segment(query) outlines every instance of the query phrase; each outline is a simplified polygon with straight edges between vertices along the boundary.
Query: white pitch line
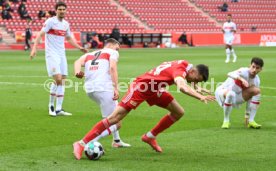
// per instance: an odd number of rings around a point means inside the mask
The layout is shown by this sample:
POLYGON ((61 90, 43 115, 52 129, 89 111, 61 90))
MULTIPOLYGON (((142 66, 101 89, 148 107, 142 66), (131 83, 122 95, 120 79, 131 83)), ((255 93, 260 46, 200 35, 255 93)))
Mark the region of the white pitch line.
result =
POLYGON ((44 84, 36 83, 31 83, 17 82, 0 82, 0 85, 19 85, 34 86, 44 86, 44 84))
POLYGON ((276 88, 276 87, 270 87, 260 86, 260 88, 269 89, 275 90, 276 88))
MULTIPOLYGON (((0 75, 0 77, 11 78, 53 78, 51 77, 47 76, 33 75, 28 75, 30 76, 26 75, 22 76, 24 75, 0 75)), ((136 78, 124 77, 120 77, 119 79, 127 80, 134 79, 136 78)), ((69 76, 66 78, 74 78, 74 76, 69 76)))
MULTIPOLYGON (((52 77, 45 76, 33 75, 27 76, 23 75, 25 76, 21 75, 0 75, 0 77, 5 77, 9 78, 10 77, 19 78, 23 77, 21 78, 50 78, 52 77)), ((276 87, 266 86, 259 86, 264 89, 276 90, 276 87)), ((124 80, 133 80, 136 78, 132 77, 134 78, 128 77, 119 77, 119 79, 124 80)), ((74 78, 74 76, 70 76, 67 78, 74 78)), ((213 82, 217 84, 219 82, 213 82)), ((207 82, 205 83, 209 83, 211 82, 207 82)))
POLYGON ((0 75, 0 77, 4 77, 8 78, 12 77, 15 78, 45 78, 48 76, 37 76, 33 75, 31 76, 27 76, 23 75, 25 76, 19 75, 0 75))
MULTIPOLYGON (((38 83, 32 83, 18 82, 0 82, 0 85, 17 85, 32 86, 46 86, 44 84, 38 83)), ((261 97, 267 97, 270 98, 268 97, 272 98, 276 98, 276 96, 261 95, 263 96, 261 97)), ((180 93, 177 91, 170 91, 168 92, 175 93, 180 93)))
MULTIPOLYGON (((21 78, 19 77, 26 78, 50 78, 52 77, 37 75, 28 75, 30 76, 22 75, 0 75, 0 77, 6 77, 9 78, 7 77, 21 78)), ((134 77, 119 77, 119 79, 124 80, 133 80, 136 78, 134 77)), ((265 86, 261 86, 259 87, 267 89, 271 89, 275 90, 276 88, 276 87, 269 87, 265 86)), ((74 78, 74 76, 68 76, 68 78, 74 78)), ((209 83, 211 82, 207 82, 205 83, 209 83)), ((217 83, 219 82, 215 82, 213 83, 217 83)))

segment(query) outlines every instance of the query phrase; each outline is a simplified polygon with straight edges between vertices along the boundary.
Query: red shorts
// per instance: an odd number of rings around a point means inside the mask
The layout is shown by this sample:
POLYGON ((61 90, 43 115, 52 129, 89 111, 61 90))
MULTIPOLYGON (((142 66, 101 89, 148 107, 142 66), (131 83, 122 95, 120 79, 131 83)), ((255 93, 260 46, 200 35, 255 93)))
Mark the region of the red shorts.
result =
POLYGON ((133 82, 130 86, 128 90, 128 91, 119 104, 122 107, 129 111, 133 109, 136 109, 142 102, 146 101, 150 106, 155 105, 165 108, 174 100, 174 97, 164 89, 161 89, 155 92, 149 91, 151 90, 144 91, 144 86, 140 84, 142 83, 140 82, 133 82))

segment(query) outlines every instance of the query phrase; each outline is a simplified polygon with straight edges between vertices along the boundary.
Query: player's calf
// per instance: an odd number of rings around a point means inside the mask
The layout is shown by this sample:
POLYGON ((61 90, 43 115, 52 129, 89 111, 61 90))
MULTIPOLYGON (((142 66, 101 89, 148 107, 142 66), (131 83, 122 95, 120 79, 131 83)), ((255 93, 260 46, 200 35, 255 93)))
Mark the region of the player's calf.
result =
POLYGON ((258 107, 259 107, 261 94, 260 93, 260 89, 257 87, 254 86, 250 87, 246 90, 245 91, 243 95, 248 95, 248 96, 244 98, 250 98, 247 101, 246 110, 246 114, 247 118, 246 119, 246 123, 245 123, 249 128, 253 128, 257 129, 261 128, 261 125, 257 124, 254 119, 256 115, 258 107))

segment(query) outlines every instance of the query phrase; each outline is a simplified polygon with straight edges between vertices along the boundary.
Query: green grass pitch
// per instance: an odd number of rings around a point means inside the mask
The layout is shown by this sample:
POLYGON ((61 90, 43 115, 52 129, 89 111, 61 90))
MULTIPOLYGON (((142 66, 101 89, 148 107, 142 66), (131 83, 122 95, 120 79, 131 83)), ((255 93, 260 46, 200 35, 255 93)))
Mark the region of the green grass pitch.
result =
MULTIPOLYGON (((261 104, 256 117, 256 121, 263 125, 262 129, 256 130, 245 128, 243 124, 244 110, 245 106, 238 110, 234 109, 231 116, 232 128, 224 131, 220 128, 223 118, 222 110, 216 102, 206 105, 184 94, 171 92, 185 110, 185 116, 170 128, 158 136, 158 141, 164 152, 160 154, 156 153, 146 144, 141 142, 140 138, 142 134, 150 130, 167 111, 156 107, 149 107, 145 102, 137 109, 133 111, 124 119, 122 128, 120 132, 121 138, 133 147, 126 149, 111 149, 111 136, 100 141, 104 146, 106 153, 99 161, 90 161, 84 155, 81 161, 75 161, 72 152, 72 143, 84 136, 101 117, 99 107, 88 98, 81 87, 74 86, 66 89, 63 108, 74 115, 70 117, 59 117, 53 118, 48 115, 48 93, 43 86, 44 82, 48 79, 45 65, 44 52, 39 52, 35 60, 29 61, 29 52, 17 51, 0 52, 0 138, 0 170, 132 170, 242 170, 276 170, 276 104, 276 48, 240 47, 235 48, 238 58, 237 63, 224 64, 225 52, 222 47, 206 47, 202 48, 160 49, 128 49, 120 51, 119 72, 120 82, 128 82, 130 78, 135 77, 143 73, 165 61, 180 59, 185 59, 194 64, 208 64, 210 71, 210 78, 214 78, 216 82, 225 81, 227 72, 249 65, 252 56, 261 56, 265 62, 263 70, 260 74, 262 90, 262 97, 261 104)), ((69 79, 73 80, 75 85, 80 85, 83 80, 79 80, 73 77, 73 63, 82 53, 78 51, 67 51, 67 55, 70 73, 69 79)), ((125 94, 121 91, 120 98, 125 94)))

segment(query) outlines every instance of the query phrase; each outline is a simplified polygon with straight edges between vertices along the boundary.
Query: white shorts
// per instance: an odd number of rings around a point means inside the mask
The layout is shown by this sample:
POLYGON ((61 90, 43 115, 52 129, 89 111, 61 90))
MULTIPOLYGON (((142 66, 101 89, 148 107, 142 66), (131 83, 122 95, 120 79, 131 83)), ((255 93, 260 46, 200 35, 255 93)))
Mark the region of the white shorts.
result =
MULTIPOLYGON (((215 92, 215 96, 216 100, 219 105, 219 106, 223 107, 224 105, 225 97, 224 99, 224 94, 227 89, 221 86, 217 87, 217 88, 215 92)), ((234 101, 232 105, 234 106, 232 107, 239 108, 241 106, 244 101, 243 97, 242 96, 242 92, 237 94, 236 95, 234 101)))
POLYGON ((58 57, 46 56, 46 65, 48 73, 48 76, 53 76, 57 74, 59 74, 67 76, 68 74, 68 69, 67 60, 65 56, 63 57, 58 57))
POLYGON ((224 41, 226 45, 232 45, 234 40, 234 36, 226 36, 228 37, 224 37, 224 41))
POLYGON ((116 99, 115 101, 113 100, 114 94, 114 92, 100 91, 96 91, 98 92, 93 92, 87 93, 87 94, 91 100, 95 101, 100 107, 103 119, 109 116, 115 109, 118 103, 118 102, 116 99))

